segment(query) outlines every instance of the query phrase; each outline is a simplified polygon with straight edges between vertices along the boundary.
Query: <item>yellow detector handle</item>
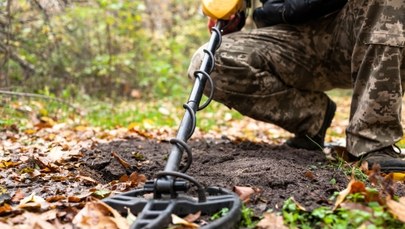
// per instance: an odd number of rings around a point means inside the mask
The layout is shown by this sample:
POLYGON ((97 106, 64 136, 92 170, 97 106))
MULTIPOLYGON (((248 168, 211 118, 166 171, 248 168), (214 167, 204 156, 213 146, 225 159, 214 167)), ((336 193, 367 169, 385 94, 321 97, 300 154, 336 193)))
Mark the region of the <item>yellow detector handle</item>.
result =
POLYGON ((240 11, 243 7, 243 0, 201 0, 202 2, 202 9, 204 14, 209 17, 215 19, 229 20, 231 16, 235 14, 240 11))

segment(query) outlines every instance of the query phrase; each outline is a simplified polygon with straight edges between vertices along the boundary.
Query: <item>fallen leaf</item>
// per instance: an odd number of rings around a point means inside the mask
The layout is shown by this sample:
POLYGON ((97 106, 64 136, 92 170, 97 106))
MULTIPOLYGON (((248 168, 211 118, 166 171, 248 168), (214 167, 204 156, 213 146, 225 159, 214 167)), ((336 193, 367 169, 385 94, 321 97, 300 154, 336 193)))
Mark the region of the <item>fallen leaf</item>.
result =
POLYGON ((273 212, 265 212, 263 215, 263 219, 260 220, 256 226, 257 228, 262 229, 288 229, 288 227, 284 225, 283 218, 283 217, 273 212))
POLYGON ((356 181, 352 183, 350 188, 350 192, 351 194, 356 193, 365 193, 367 192, 366 187, 364 183, 360 181, 356 181))
POLYGON ((355 181, 353 178, 348 184, 346 189, 342 190, 337 197, 335 203, 333 210, 336 210, 339 205, 345 200, 346 196, 350 194, 351 190, 351 186, 355 181))
POLYGON ((102 199, 110 195, 111 193, 111 191, 107 190, 98 190, 94 192, 93 191, 92 196, 93 196, 99 199, 102 199))
POLYGON ((145 183, 146 181, 146 176, 142 174, 138 174, 137 172, 133 172, 129 177, 129 181, 131 182, 131 186, 134 187, 135 187, 139 184, 141 183, 145 183))
POLYGON ((130 227, 126 219, 120 215, 117 211, 101 201, 96 199, 87 202, 83 209, 79 211, 79 212, 74 218, 72 222, 75 226, 80 228, 87 229, 99 228, 120 229, 126 229, 130 227))
POLYGON ((85 176, 79 175, 75 178, 81 181, 86 185, 95 185, 99 183, 100 182, 98 182, 92 178, 87 176, 85 176))
POLYGON ((310 180, 315 180, 316 179, 315 176, 312 171, 308 170, 304 173, 304 176, 310 180))
POLYGON ((390 212, 399 220, 404 223, 405 223, 405 197, 401 197, 398 202, 394 200, 392 200, 388 195, 387 199, 386 204, 390 212))
POLYGON ((180 217, 174 214, 170 215, 172 216, 172 223, 175 225, 179 225, 186 226, 188 228, 199 228, 199 225, 195 224, 196 223, 189 222, 184 219, 180 218, 180 217))
POLYGON ((188 222, 194 222, 200 218, 201 216, 201 211, 199 211, 194 214, 188 214, 185 218, 184 216, 184 220, 186 220, 188 222))
POLYGON ((251 187, 234 186, 233 190, 239 197, 244 203, 246 203, 250 201, 250 196, 255 193, 255 189, 254 189, 251 187))
POLYGON ((5 161, 0 161, 0 169, 4 169, 17 166, 20 164, 21 164, 21 162, 5 161))
POLYGON ((72 196, 68 197, 68 202, 73 203, 78 203, 82 201, 82 198, 75 196, 72 196))
POLYGON ((8 204, 2 204, 4 205, 0 206, 0 215, 4 215, 13 211, 13 208, 8 204))
POLYGON ((19 208, 30 211, 38 211, 47 209, 49 207, 49 203, 46 200, 39 196, 35 195, 35 193, 32 193, 31 195, 21 200, 19 206, 18 204, 18 208, 19 208))
POLYGON ((25 198, 25 196, 24 192, 20 189, 18 189, 14 194, 11 200, 13 203, 17 203, 21 201, 21 200, 25 198))
POLYGON ((129 208, 127 208, 127 215, 126 219, 129 225, 131 225, 135 222, 137 217, 133 214, 129 208))
POLYGON ((55 202, 66 199, 66 197, 61 195, 54 195, 56 196, 51 196, 46 198, 46 202, 47 201, 52 203, 53 202, 55 202))
POLYGON ((386 179, 388 176, 392 176, 392 179, 395 181, 403 181, 401 182, 405 181, 405 173, 389 173, 391 174, 386 175, 386 179))

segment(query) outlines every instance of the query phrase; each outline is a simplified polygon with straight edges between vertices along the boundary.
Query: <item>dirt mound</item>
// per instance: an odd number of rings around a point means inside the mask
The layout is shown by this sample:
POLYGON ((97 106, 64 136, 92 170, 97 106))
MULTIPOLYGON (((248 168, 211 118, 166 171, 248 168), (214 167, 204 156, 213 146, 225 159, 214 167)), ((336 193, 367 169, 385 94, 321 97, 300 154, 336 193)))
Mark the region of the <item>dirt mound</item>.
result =
MULTIPOLYGON (((224 187, 232 190, 234 186, 248 186, 258 188, 262 191, 256 199, 256 207, 264 211, 269 208, 280 209, 284 200, 292 197, 309 210, 322 205, 329 205, 334 204, 327 199, 335 192, 344 189, 348 182, 348 178, 339 170, 329 162, 321 152, 292 149, 283 145, 272 145, 263 143, 241 142, 233 142, 227 139, 195 139, 188 142, 192 149, 193 162, 187 173, 206 186, 215 186, 224 187)), ((171 143, 139 138, 112 142, 98 145, 95 149, 84 150, 85 156, 83 160, 84 164, 83 171, 94 178, 102 182, 108 182, 118 178, 129 171, 122 166, 112 154, 114 153, 132 165, 132 170, 146 175, 148 179, 153 179, 156 172, 163 170, 171 147, 171 143)))

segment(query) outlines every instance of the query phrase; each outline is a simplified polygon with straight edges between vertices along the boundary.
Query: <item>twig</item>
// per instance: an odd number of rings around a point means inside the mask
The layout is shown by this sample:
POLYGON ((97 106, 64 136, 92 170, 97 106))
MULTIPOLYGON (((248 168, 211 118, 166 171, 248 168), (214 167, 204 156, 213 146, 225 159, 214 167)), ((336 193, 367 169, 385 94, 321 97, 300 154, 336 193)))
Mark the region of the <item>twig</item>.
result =
POLYGON ((11 96, 28 97, 40 98, 42 99, 55 101, 66 105, 71 108, 75 110, 75 112, 79 113, 79 108, 61 99, 47 96, 45 95, 30 93, 15 92, 0 90, 0 94, 11 95, 11 96))

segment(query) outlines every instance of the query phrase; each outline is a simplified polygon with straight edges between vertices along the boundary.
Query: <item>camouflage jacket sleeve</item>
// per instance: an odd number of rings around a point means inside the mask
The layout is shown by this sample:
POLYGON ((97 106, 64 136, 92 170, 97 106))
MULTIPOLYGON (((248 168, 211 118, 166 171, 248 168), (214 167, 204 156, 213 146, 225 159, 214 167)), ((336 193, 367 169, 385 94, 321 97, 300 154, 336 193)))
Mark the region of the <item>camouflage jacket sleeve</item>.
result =
POLYGON ((279 24, 294 24, 303 23, 323 16, 338 10, 342 8, 347 2, 347 0, 261 0, 263 6, 254 10, 253 17, 257 27, 262 27, 274 25, 279 24))

